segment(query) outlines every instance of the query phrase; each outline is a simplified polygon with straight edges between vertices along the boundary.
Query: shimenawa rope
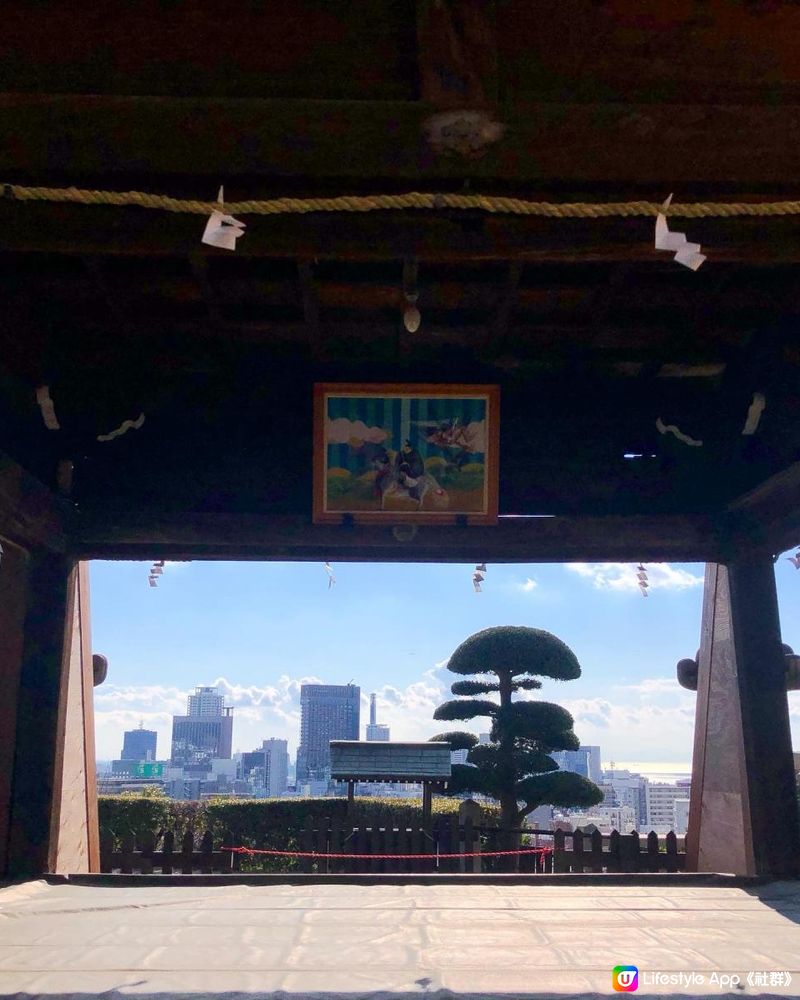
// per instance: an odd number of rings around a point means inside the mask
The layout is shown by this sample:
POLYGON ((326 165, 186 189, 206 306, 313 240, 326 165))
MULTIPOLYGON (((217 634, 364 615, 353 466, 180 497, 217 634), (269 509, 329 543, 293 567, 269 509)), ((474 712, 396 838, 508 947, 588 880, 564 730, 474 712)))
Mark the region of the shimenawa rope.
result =
MULTIPOLYGON (((410 192, 403 194, 384 194, 319 198, 284 198, 227 202, 222 207, 218 201, 201 201, 135 191, 121 192, 66 188, 35 187, 5 183, 2 187, 7 198, 22 202, 32 201, 89 205, 131 206, 177 213, 207 215, 222 208, 226 213, 240 215, 265 215, 322 213, 450 209, 483 211, 488 213, 556 218, 599 218, 653 216, 664 210, 661 203, 641 201, 598 203, 559 203, 532 201, 517 198, 472 194, 410 192)), ((670 204, 666 214, 672 217, 699 218, 786 216, 800 214, 800 201, 670 204)))

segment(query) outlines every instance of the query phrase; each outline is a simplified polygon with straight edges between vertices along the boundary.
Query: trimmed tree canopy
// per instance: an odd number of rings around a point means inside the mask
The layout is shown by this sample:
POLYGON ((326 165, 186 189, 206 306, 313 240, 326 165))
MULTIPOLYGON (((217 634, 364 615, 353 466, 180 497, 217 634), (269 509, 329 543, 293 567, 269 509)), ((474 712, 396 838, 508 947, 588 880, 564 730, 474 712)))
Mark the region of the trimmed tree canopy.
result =
POLYGON ((483 716, 491 719, 490 743, 481 744, 464 733, 443 734, 439 739, 448 739, 454 749, 468 747, 467 764, 453 764, 449 792, 479 792, 500 800, 503 827, 510 832, 539 805, 588 806, 602 801, 603 795, 598 787, 583 777, 561 770, 549 753, 559 750, 575 750, 580 746, 569 711, 556 704, 528 699, 513 700, 514 692, 535 690, 541 686, 538 675, 564 680, 578 678, 581 669, 572 651, 558 638, 544 630, 518 626, 488 628, 466 639, 452 654, 447 667, 458 674, 476 674, 475 679, 454 681, 450 690, 458 697, 437 707, 433 717, 440 720, 468 720, 483 716), (494 693, 497 700, 479 699, 472 695, 494 693), (499 680, 491 680, 485 675, 494 674, 499 680))
POLYGON ((496 703, 480 699, 465 699, 445 702, 434 711, 434 719, 442 721, 463 720, 485 715, 494 716, 501 708, 496 703))
POLYGON ((532 674, 563 680, 577 679, 580 675, 580 665, 569 647, 554 635, 544 630, 523 626, 498 626, 483 630, 471 636, 458 646, 448 661, 448 669, 459 674, 483 673, 490 671, 498 673, 509 673, 513 676, 532 674))
POLYGON ((473 734, 463 731, 450 731, 432 737, 427 741, 432 742, 445 742, 449 743, 452 751, 474 748, 478 743, 478 737, 473 734))

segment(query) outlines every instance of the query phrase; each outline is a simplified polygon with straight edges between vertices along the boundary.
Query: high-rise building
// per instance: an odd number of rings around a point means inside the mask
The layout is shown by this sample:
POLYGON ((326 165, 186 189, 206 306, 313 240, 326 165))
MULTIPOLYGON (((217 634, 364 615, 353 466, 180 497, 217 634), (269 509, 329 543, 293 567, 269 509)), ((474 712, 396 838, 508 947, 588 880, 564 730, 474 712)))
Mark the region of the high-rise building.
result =
POLYGON ((673 802, 673 824, 672 829, 676 835, 681 836, 686 834, 688 827, 690 799, 688 798, 676 798, 673 802))
POLYGON ((249 783, 256 795, 272 798, 285 794, 289 775, 289 753, 287 740, 268 739, 262 742, 260 749, 241 754, 237 777, 249 783))
POLYGON ((588 761, 589 779, 595 782, 602 780, 603 774, 601 760, 601 748, 597 745, 582 745, 581 749, 588 751, 588 761))
POLYGON ((225 714, 224 698, 215 687, 196 687, 195 693, 188 697, 187 715, 193 717, 208 716, 217 717, 225 714))
POLYGON ((634 820, 636 831, 649 832, 648 820, 647 799, 648 779, 640 774, 631 772, 625 769, 609 769, 604 772, 604 781, 601 785, 613 789, 616 800, 622 806, 627 806, 634 810, 634 820))
POLYGON ((269 797, 277 797, 282 795, 286 792, 288 780, 288 744, 286 740, 272 738, 263 741, 260 752, 262 756, 264 772, 263 779, 263 786, 265 794, 269 797))
POLYGON ((230 759, 232 752, 232 739, 233 709, 224 705, 224 697, 211 687, 198 687, 188 699, 187 716, 173 716, 171 761, 173 765, 198 774, 211 772, 211 759, 230 759))
POLYGON ((358 740, 360 731, 360 688, 354 684, 341 685, 302 684, 301 689, 301 728, 297 762, 297 781, 326 780, 330 773, 330 740, 358 740))
POLYGON ((560 769, 578 774, 589 779, 590 765, 590 756, 587 748, 582 747, 576 750, 570 750, 554 751, 550 755, 558 765, 560 769))
POLYGON ((135 761, 156 761, 157 732, 145 729, 141 726, 137 729, 124 732, 123 745, 120 759, 135 761))
POLYGON ((690 780, 684 780, 676 784, 653 782, 649 783, 647 789, 647 827, 658 833, 664 833, 672 830, 675 822, 675 800, 689 798, 691 784, 690 780))
POLYGON ((377 724, 376 697, 376 693, 370 694, 370 721, 366 728, 366 741, 390 741, 390 731, 387 725, 377 724))

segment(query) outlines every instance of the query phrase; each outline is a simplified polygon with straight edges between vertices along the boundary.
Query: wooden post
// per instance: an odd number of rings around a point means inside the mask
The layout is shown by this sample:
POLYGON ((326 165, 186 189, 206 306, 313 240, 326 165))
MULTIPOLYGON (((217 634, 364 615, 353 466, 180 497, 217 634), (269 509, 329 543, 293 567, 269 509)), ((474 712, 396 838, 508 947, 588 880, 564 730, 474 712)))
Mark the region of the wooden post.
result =
POLYGON ((6 875, 11 878, 41 875, 51 869, 53 847, 56 841, 59 821, 63 720, 62 678, 67 667, 69 653, 66 644, 75 588, 70 585, 71 563, 66 557, 50 553, 30 555, 27 585, 27 606, 18 687, 13 773, 7 848, 6 875))
POLYGON ((742 875, 797 875, 798 814, 793 770, 785 674, 773 564, 767 553, 741 555, 727 565, 709 564, 706 571, 700 653, 694 753, 687 853, 687 870, 731 872, 742 875))
POLYGON ((432 792, 430 782, 423 781, 423 799, 422 803, 423 811, 423 827, 428 831, 431 825, 432 803, 432 792))
POLYGON ((99 871, 98 822, 94 721, 94 678, 89 599, 89 575, 87 563, 80 563, 70 577, 70 605, 72 613, 67 625, 66 641, 67 657, 62 679, 58 740, 61 752, 57 783, 60 799, 58 803, 59 823, 52 839, 50 854, 50 870, 59 873, 76 873, 95 872, 99 871))
POLYGON ((25 615, 27 602, 29 558, 26 552, 2 538, 3 553, 0 562, 0 732, 2 736, 0 740, 0 879, 6 874, 8 844, 11 816, 11 803, 17 721, 17 709, 23 656, 25 615))

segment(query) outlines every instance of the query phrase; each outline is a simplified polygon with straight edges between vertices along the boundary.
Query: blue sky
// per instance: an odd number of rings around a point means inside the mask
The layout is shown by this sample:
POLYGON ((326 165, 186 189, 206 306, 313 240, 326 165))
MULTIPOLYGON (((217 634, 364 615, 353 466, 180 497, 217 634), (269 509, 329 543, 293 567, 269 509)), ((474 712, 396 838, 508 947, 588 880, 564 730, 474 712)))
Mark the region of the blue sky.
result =
MULTIPOLYGON (((641 598, 632 564, 579 564, 489 565, 481 594, 472 589, 472 565, 334 563, 335 585, 331 587, 321 563, 168 563, 157 588, 148 587, 148 562, 116 562, 91 564, 93 649, 110 657, 109 679, 95 693, 98 759, 119 756, 123 730, 143 723, 159 732, 159 757, 169 756, 170 715, 185 712, 186 695, 195 685, 218 683, 234 707, 234 749, 250 750, 269 737, 287 738, 294 757, 299 729, 299 684, 305 679, 362 686, 362 725, 367 721, 367 694, 378 692, 379 721, 390 724, 393 738, 424 739, 446 727, 432 721, 433 708, 447 698, 452 675, 443 666, 451 652, 469 634, 495 624, 520 624, 546 628, 570 645, 583 667, 581 679, 564 684, 548 681, 535 696, 557 701, 573 713, 582 742, 601 745, 603 760, 689 771, 695 696, 676 685, 675 663, 698 647, 703 568, 700 564, 648 564, 650 597, 641 598)), ((800 574, 783 558, 776 566, 785 641, 800 649, 800 574)), ((796 745, 800 734, 800 700, 790 695, 796 745)))

